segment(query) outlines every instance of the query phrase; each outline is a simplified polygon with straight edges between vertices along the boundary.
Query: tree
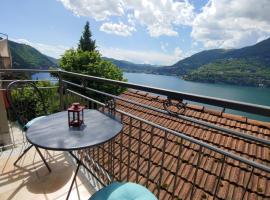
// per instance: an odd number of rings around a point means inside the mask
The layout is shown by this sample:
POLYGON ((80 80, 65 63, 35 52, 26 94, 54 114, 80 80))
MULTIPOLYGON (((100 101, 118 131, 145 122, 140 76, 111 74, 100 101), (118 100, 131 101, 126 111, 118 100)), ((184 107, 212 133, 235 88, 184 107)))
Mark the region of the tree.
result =
MULTIPOLYGON (((97 51, 85 51, 70 49, 65 52, 60 61, 60 67, 64 70, 94 76, 105 78, 122 81, 127 81, 123 78, 123 74, 122 70, 110 62, 102 59, 100 53, 97 51)), ((110 84, 106 84, 92 81, 87 83, 87 86, 97 90, 103 91, 108 93, 117 95, 121 93, 124 89, 124 88, 110 84)), ((81 80, 77 79, 68 79, 74 82, 81 84, 81 80)), ((92 98, 94 96, 99 99, 103 99, 98 95, 91 93, 92 98)))
MULTIPOLYGON (((80 40, 78 49, 73 49, 67 50, 60 60, 60 66, 63 70, 94 76, 110 79, 122 81, 127 81, 123 77, 123 73, 121 69, 116 66, 109 61, 102 59, 101 55, 95 48, 95 41, 91 39, 92 36, 89 27, 89 22, 87 22, 84 29, 83 35, 80 40)), ((88 87, 106 92, 117 95, 121 93, 124 89, 124 88, 110 84, 106 84, 98 82, 90 81, 89 80, 87 84, 82 82, 82 80, 74 78, 68 77, 64 77, 64 78, 76 83, 81 84, 86 84, 88 87)), ((96 98, 104 100, 104 98, 100 98, 100 96, 95 93, 91 93, 92 98, 94 95, 96 98)), ((87 95, 91 95, 88 92, 87 95)))
POLYGON ((117 80, 123 81, 124 79, 122 70, 110 62, 102 59, 100 53, 97 51, 85 51, 70 49, 65 52, 60 61, 60 65, 63 70, 69 71, 100 77, 117 80))
POLYGON ((95 40, 91 40, 92 34, 90 30, 89 22, 87 21, 85 26, 84 27, 83 35, 81 37, 79 41, 78 48, 78 50, 87 51, 95 51, 96 48, 95 44, 95 40))
MULTIPOLYGON (((57 90, 54 83, 52 83, 49 81, 38 81, 40 82, 35 82, 36 87, 44 87, 43 89, 39 89, 42 95, 42 100, 44 103, 46 108, 47 114, 51 114, 57 112, 59 112, 59 98, 57 90)), ((42 115, 44 115, 43 111, 43 107, 41 102, 39 98, 36 98, 36 94, 35 96, 33 92, 33 89, 28 87, 29 88, 25 88, 22 95, 16 91, 12 91, 11 95, 12 95, 14 105, 20 105, 23 101, 25 105, 30 104, 32 105, 33 111, 34 111, 32 116, 33 118, 42 115)), ((12 109, 10 109, 9 112, 9 118, 12 122, 16 120, 16 115, 12 109)), ((28 115, 29 116, 32 114, 28 115)))

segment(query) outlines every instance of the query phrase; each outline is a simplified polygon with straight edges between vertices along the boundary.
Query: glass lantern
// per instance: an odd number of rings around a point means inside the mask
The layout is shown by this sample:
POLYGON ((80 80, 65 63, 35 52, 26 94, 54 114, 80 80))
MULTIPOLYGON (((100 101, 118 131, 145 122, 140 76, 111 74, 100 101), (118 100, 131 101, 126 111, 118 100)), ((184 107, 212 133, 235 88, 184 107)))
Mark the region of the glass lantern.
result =
POLYGON ((69 127, 74 126, 72 127, 77 127, 81 126, 84 122, 84 106, 81 106, 80 103, 73 103, 71 107, 68 108, 68 121, 69 127))

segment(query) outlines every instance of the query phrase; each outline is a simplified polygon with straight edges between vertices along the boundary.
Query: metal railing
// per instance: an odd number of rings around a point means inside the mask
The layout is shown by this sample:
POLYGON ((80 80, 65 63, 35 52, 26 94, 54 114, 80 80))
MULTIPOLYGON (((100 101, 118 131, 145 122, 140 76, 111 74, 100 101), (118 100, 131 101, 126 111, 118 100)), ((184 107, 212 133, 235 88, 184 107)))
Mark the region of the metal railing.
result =
POLYGON ((172 113, 165 109, 151 106, 89 87, 84 83, 91 81, 115 85, 127 88, 137 89, 165 96, 170 99, 195 101, 201 103, 253 113, 270 117, 270 107, 244 103, 166 90, 96 77, 63 71, 53 70, 0 70, 0 73, 25 73, 42 72, 57 73, 59 78, 59 105, 61 110, 75 100, 82 102, 90 107, 98 109, 102 112, 109 112, 124 124, 124 128, 121 134, 113 141, 92 149, 77 152, 77 156, 81 157, 92 175, 98 179, 101 185, 106 185, 115 180, 136 182, 146 186, 160 199, 205 199, 209 198, 216 199, 251 199, 255 198, 270 199, 270 191, 266 188, 270 181, 270 170, 269 163, 259 162, 255 158, 240 155, 227 149, 221 148, 206 141, 174 130, 143 118, 132 113, 132 109, 123 110, 118 107, 113 108, 109 107, 107 102, 87 96, 88 91, 104 97, 108 100, 118 103, 125 102, 131 105, 164 115, 168 115, 169 120, 181 119, 181 123, 187 122, 206 130, 226 136, 236 138, 253 145, 269 150, 270 144, 268 139, 254 136, 243 131, 238 131, 178 113, 172 113), (74 82, 68 78, 80 78, 74 82), (230 174, 235 172, 235 179, 230 174))
MULTIPOLYGON (((1 93, 2 91, 5 96, 5 91, 8 84, 14 81, 30 81, 36 83, 44 81, 45 82, 51 82, 55 83, 59 81, 58 79, 53 78, 46 80, 32 80, 31 78, 31 74, 41 72, 46 72, 44 73, 52 72, 56 72, 56 70, 33 70, 25 69, 21 70, 19 69, 14 71, 11 69, 0 69, 0 91, 1 93), (29 76, 22 76, 16 77, 15 75, 15 79, 11 79, 16 72, 16 75, 23 75, 27 74, 29 76)), ((0 152, 4 150, 9 150, 7 149, 13 148, 19 145, 25 145, 26 140, 19 124, 14 121, 14 116, 10 116, 12 115, 11 109, 7 109, 6 112, 10 121, 9 122, 9 126, 10 138, 12 143, 10 144, 6 144, 2 146, 0 146, 0 152)), ((46 99, 48 105, 59 104, 54 106, 54 107, 58 106, 58 109, 57 108, 53 109, 56 111, 61 109, 59 107, 60 103, 58 91, 59 89, 58 83, 53 85, 49 86, 38 86, 38 90, 39 88, 43 94, 43 95, 49 93, 54 93, 54 95, 50 95, 50 96, 51 97, 46 99)), ((53 112, 52 110, 51 113, 53 112)))
MULTIPOLYGON (((91 150, 82 156, 88 162, 92 159, 106 169, 108 174, 111 173, 109 164, 106 164, 106 156, 97 157, 102 151, 106 153, 108 157, 112 156, 115 162, 120 162, 118 170, 118 176, 112 173, 113 178, 120 181, 129 181, 141 183, 149 187, 154 188, 153 192, 161 199, 166 198, 172 198, 183 197, 183 199, 194 199, 195 192, 212 196, 215 199, 225 199, 219 193, 221 180, 228 185, 235 185, 239 184, 224 177, 229 167, 237 169, 237 164, 234 164, 234 160, 242 164, 242 171, 248 175, 248 181, 243 185, 239 185, 239 189, 243 191, 240 199, 246 199, 248 190, 250 192, 249 186, 252 180, 261 176, 261 173, 266 172, 268 175, 264 177, 269 181, 270 167, 263 165, 213 146, 201 141, 161 126, 123 111, 116 109, 122 122, 128 127, 125 133, 115 140, 114 144, 120 149, 118 153, 107 149, 111 148, 105 145, 91 150), (197 174, 199 170, 210 176, 216 176, 216 184, 209 190, 204 188, 196 182, 199 178, 197 174), (188 194, 181 193, 181 191, 177 194, 176 190, 177 186, 176 184, 181 181, 192 184, 192 191, 188 194), (211 170, 203 167, 201 163, 209 158, 214 160, 213 162, 221 169, 217 172, 211 172, 211 170), (195 168, 192 177, 194 178, 189 178, 177 173, 182 166, 195 168), (165 164, 165 156, 172 156, 177 165, 174 170, 169 170, 165 164), (164 182, 163 171, 165 171, 173 177, 173 186, 166 184, 166 179, 164 182), (170 154, 165 148, 173 143, 178 149, 176 154, 170 154), (187 152, 186 148, 193 153, 192 157, 195 158, 195 163, 189 160, 189 158, 184 158, 183 154, 187 152), (142 143, 149 149, 148 156, 144 157, 140 151, 142 143), (161 149, 154 144, 154 137, 159 137, 161 140, 161 149), (150 134, 150 140, 141 140, 142 132, 150 134), (153 159, 153 151, 159 154, 160 162, 156 163, 153 159), (151 131, 142 130, 142 126, 146 124, 151 127, 151 131), (146 174, 139 171, 142 165, 147 166, 146 174), (138 141, 138 146, 135 150, 131 149, 131 144, 138 141), (171 135, 175 136, 181 141, 176 141, 169 139, 171 135), (155 170, 160 171, 155 175, 151 174, 151 170, 155 170), (125 156, 127 157, 126 161, 122 159, 125 150, 127 151, 125 156), (134 168, 132 160, 138 161, 134 168), (125 145, 123 141, 124 136, 128 141, 125 145), (162 131, 161 135, 154 134, 157 131, 162 131), (138 126, 132 124, 137 120, 138 126), (145 182, 137 181, 145 178, 145 182), (136 139, 136 133, 140 134, 136 139), (123 120, 124 116, 128 119, 123 120), (215 155, 210 154, 214 151, 215 155), (119 174, 125 174, 123 177, 119 174), (158 175, 158 181, 155 179, 158 175), (191 144, 195 144, 192 148, 191 144), (143 165, 143 162, 148 163, 143 165)), ((68 89, 67 91, 72 94, 78 96, 89 101, 93 99, 68 89)), ((265 198, 269 198, 269 195, 263 195, 258 192, 256 194, 265 198)), ((97 101, 93 101, 103 107, 106 105, 97 101)), ((108 183, 103 180, 103 185, 108 183)), ((190 189, 187 184, 185 187, 190 189)))

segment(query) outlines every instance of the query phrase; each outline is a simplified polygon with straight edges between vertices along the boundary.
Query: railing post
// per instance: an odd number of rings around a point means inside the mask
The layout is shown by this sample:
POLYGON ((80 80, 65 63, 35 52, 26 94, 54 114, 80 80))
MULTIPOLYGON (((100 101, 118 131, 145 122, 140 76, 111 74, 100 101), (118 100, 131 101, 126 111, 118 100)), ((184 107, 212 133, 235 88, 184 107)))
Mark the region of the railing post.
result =
POLYGON ((61 70, 58 71, 59 83, 59 88, 60 102, 60 111, 64 110, 64 96, 63 98, 64 92, 63 78, 62 75, 61 70))

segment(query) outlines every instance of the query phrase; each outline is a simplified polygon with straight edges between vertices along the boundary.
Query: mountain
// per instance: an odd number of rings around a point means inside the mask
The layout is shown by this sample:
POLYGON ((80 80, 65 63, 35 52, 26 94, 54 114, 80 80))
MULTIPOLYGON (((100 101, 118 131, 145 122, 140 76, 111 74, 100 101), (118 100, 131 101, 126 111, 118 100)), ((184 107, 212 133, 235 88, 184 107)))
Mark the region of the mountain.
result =
POLYGON ((9 47, 11 52, 12 58, 13 68, 26 68, 31 69, 29 68, 40 69, 47 69, 51 67, 57 67, 56 63, 52 61, 52 59, 45 55, 41 53, 36 49, 28 45, 14 42, 15 41, 9 41, 9 47))
POLYGON ((59 64, 60 59, 57 59, 53 57, 47 56, 48 59, 58 66, 59 64))
MULTIPOLYGON (((179 76, 186 80, 203 82, 218 83, 224 83, 242 85, 266 87, 270 87, 270 38, 269 38, 254 45, 238 49, 215 49, 202 51, 180 61, 170 66, 163 67, 154 65, 144 64, 137 64, 127 61, 104 57, 102 59, 110 61, 126 72, 150 73, 157 74, 170 75, 179 76)), ((17 43, 9 40, 9 46, 12 54, 13 66, 15 68, 26 68, 47 69, 51 67, 57 67, 59 60, 45 55, 29 45, 17 43)))
POLYGON ((245 47, 240 49, 237 49, 233 51, 229 52, 225 55, 225 58, 230 59, 245 59, 249 60, 254 59, 258 61, 262 64, 268 65, 269 67, 270 55, 270 38, 267 39, 262 41, 252 46, 245 47))
MULTIPOLYGON (((47 69, 51 67, 57 67, 59 64, 59 60, 41 53, 36 49, 28 45, 14 42, 15 41, 9 41, 9 47, 11 52, 13 65, 13 68, 28 68, 43 69, 47 69)), ((130 62, 122 60, 119 60, 111 58, 103 57, 104 60, 106 60, 110 61, 121 69, 126 72, 134 72, 153 73, 153 72, 157 66, 153 65, 143 64, 137 64, 130 62)))
POLYGON ((231 51, 233 50, 218 49, 214 49, 212 50, 208 50, 197 53, 189 57, 179 61, 176 63, 170 66, 159 68, 161 69, 157 69, 157 73, 161 74, 172 75, 184 75, 188 73, 188 72, 198 68, 199 67, 203 65, 211 62, 217 59, 219 59, 223 57, 226 53, 231 51))
POLYGON ((182 77, 186 80, 203 82, 212 83, 224 83, 238 85, 249 86, 270 87, 270 65, 263 65, 261 61, 260 62, 256 59, 252 59, 250 58, 246 59, 240 58, 224 60, 218 60, 207 64, 202 66, 197 69, 190 72, 182 77))
POLYGON ((128 61, 122 60, 113 59, 113 58, 102 57, 103 59, 111 62, 120 68, 124 71, 126 72, 137 73, 154 73, 155 71, 159 66, 155 65, 143 64, 136 64, 128 61))
POLYGON ((165 67, 158 69, 157 73, 172 75, 184 75, 188 73, 193 70, 195 70, 204 65, 209 64, 213 62, 220 61, 237 60, 235 59, 242 60, 251 61, 255 61, 259 63, 263 66, 270 65, 270 38, 267 39, 256 44, 252 46, 246 47, 239 49, 216 49, 203 51, 195 54, 189 57, 179 61, 173 65, 165 67))
POLYGON ((217 49, 202 51, 180 61, 171 66, 159 68, 154 72, 160 74, 180 76, 186 80, 203 82, 220 83, 225 83, 232 84, 253 86, 270 87, 270 38, 269 38, 254 45, 238 49, 217 49))

